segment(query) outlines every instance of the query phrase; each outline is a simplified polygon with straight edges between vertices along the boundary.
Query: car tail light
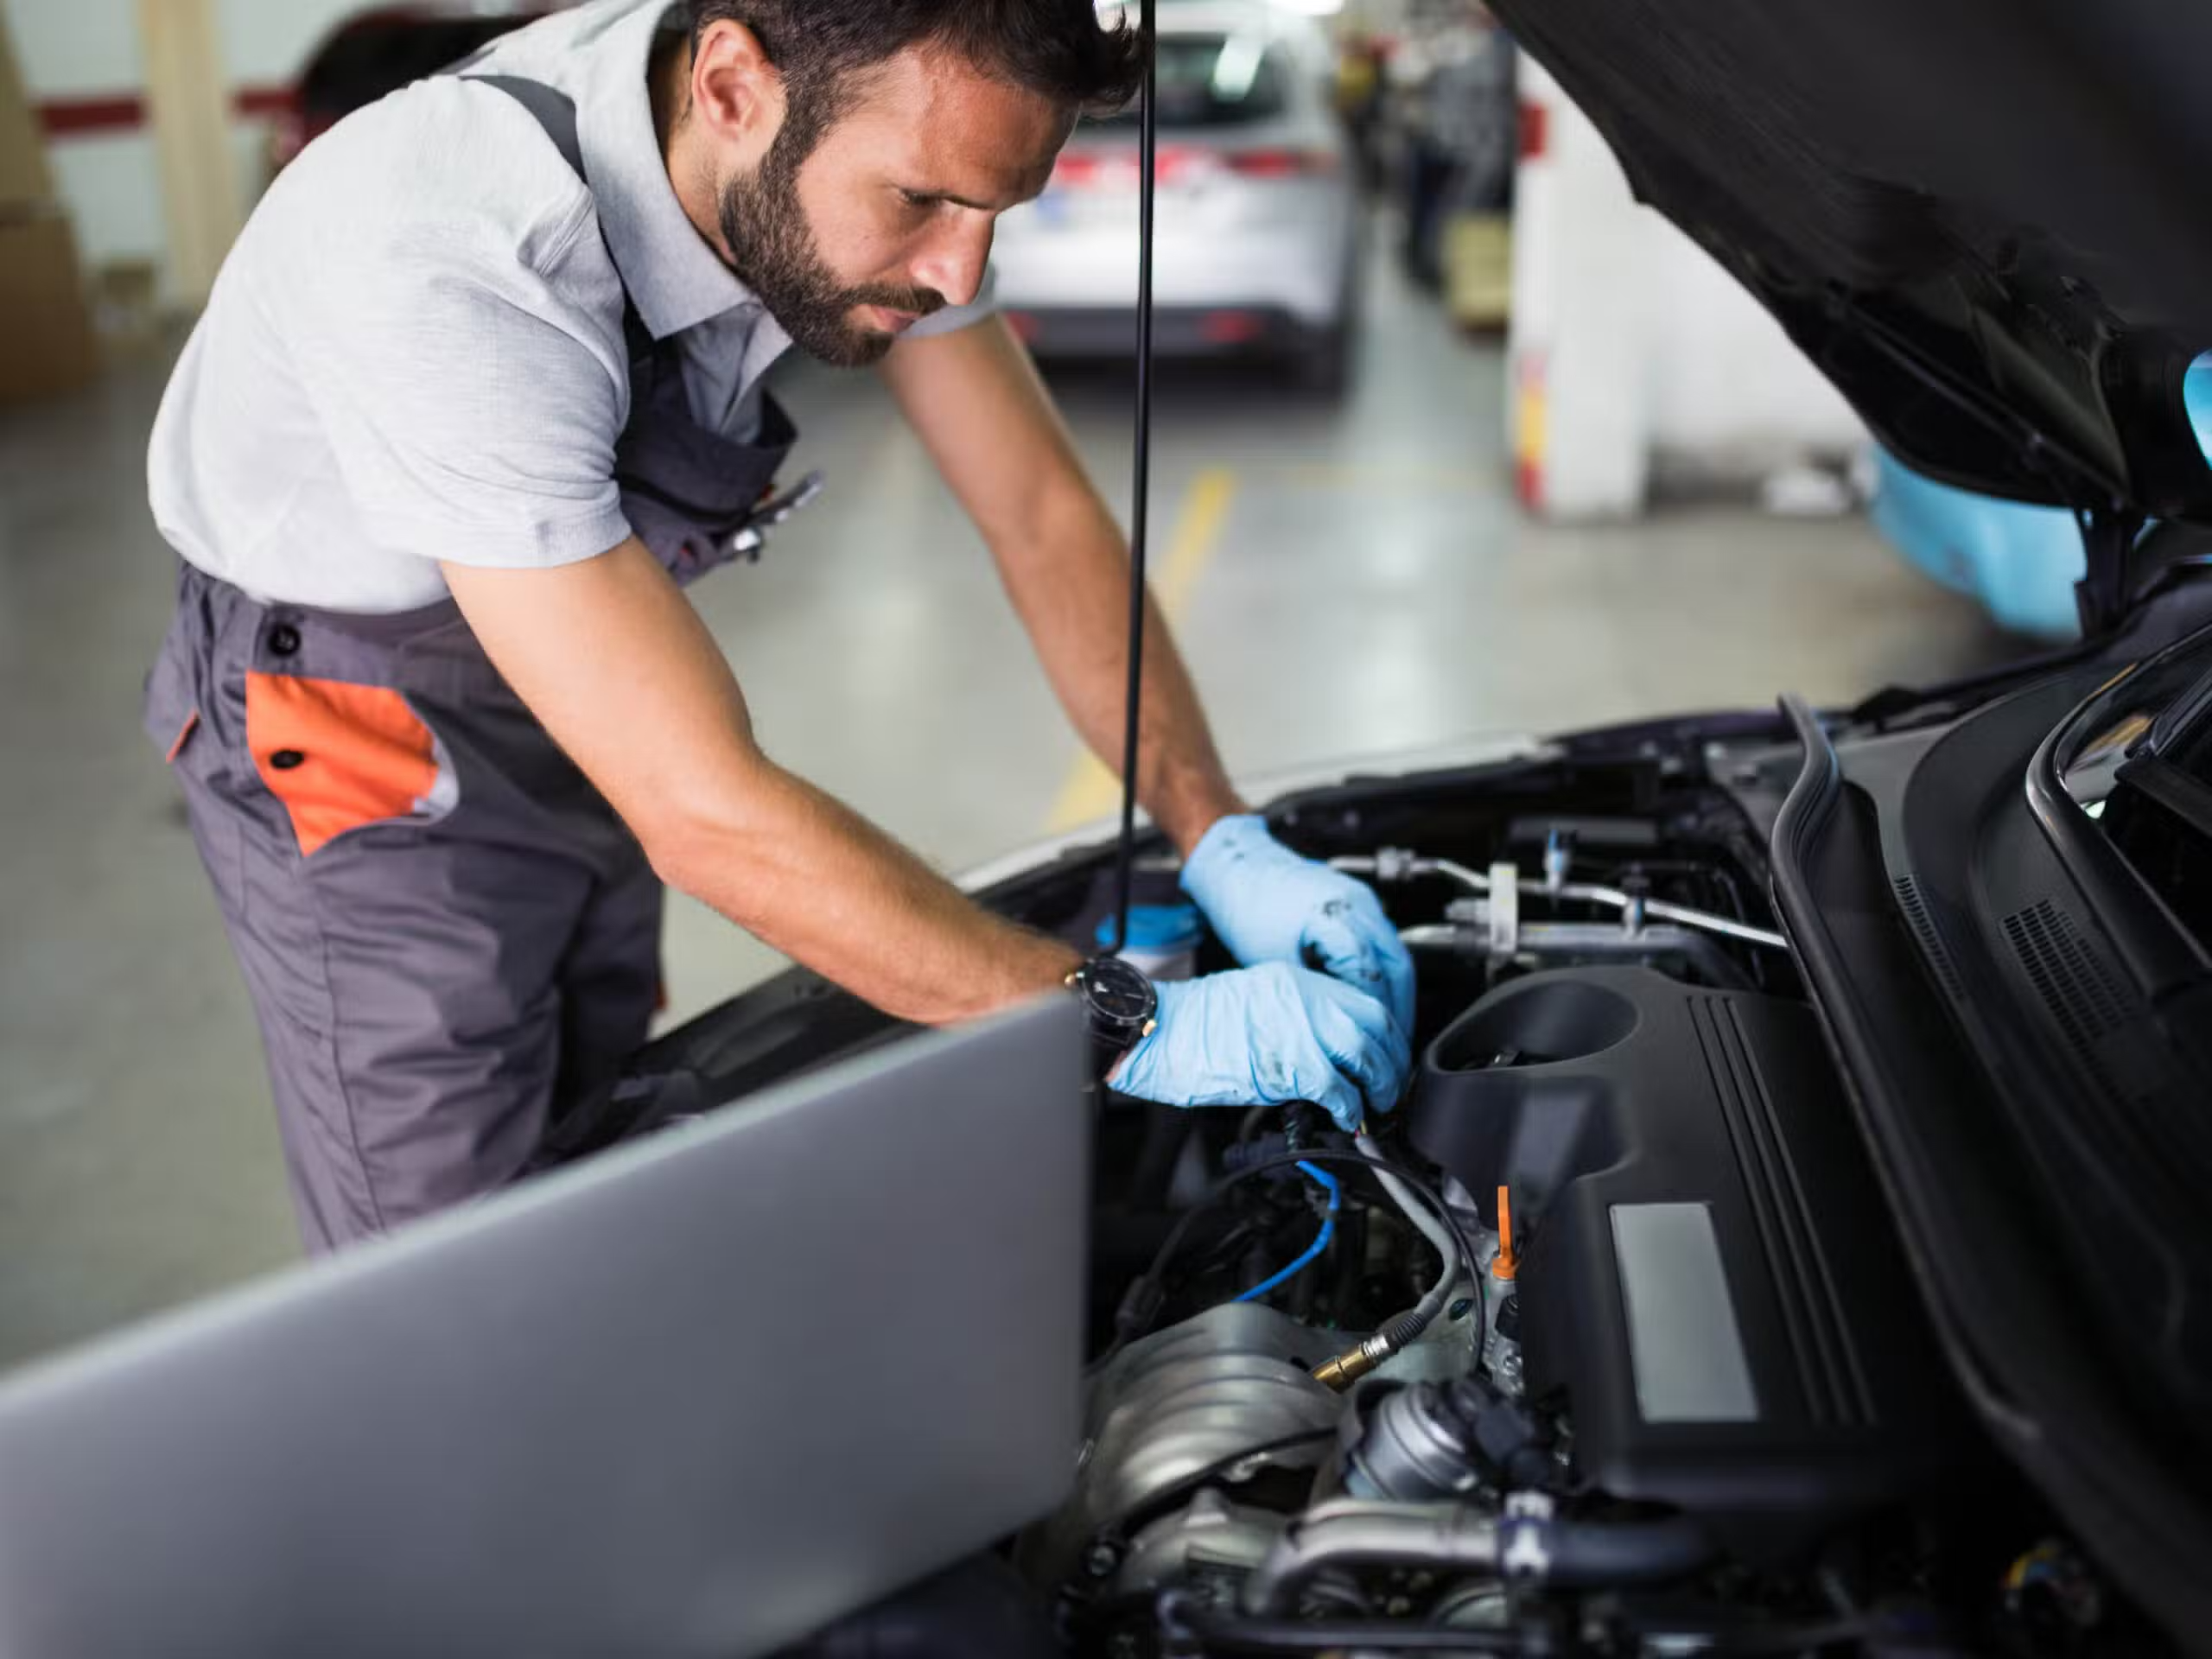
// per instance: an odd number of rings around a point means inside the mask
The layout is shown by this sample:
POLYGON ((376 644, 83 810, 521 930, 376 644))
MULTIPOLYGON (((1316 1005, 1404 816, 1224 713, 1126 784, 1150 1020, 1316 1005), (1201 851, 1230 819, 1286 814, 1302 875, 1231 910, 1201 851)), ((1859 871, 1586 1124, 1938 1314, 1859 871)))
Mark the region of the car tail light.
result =
MULTIPOLYGON (((1162 146, 1156 158, 1156 178, 1164 187, 1191 183, 1225 170, 1248 178, 1271 179, 1332 175, 1338 169, 1338 159, 1332 152, 1279 147, 1224 151, 1207 147, 1185 144, 1162 146)), ((1139 160, 1134 152, 1067 152, 1059 156, 1051 180, 1055 188, 1071 190, 1109 189, 1134 192, 1139 181, 1139 160)))
POLYGON ((1186 146, 1166 146, 1158 152, 1155 174, 1160 183, 1168 185, 1188 182, 1213 170, 1219 165, 1219 157, 1209 150, 1186 146))
POLYGON ((1052 174, 1052 185, 1063 188, 1081 189, 1091 188, 1100 181, 1102 173, 1101 156, 1079 153, 1063 153, 1058 160, 1052 174))
POLYGON ((1257 340, 1266 333, 1266 323, 1263 318, 1249 311, 1209 311, 1200 322, 1200 336, 1208 343, 1220 345, 1243 345, 1257 340))
MULTIPOLYGON (((1140 161, 1135 152, 1064 153, 1055 164, 1051 182, 1056 188, 1076 190, 1104 189, 1134 192, 1139 184, 1140 161)), ((1190 170, 1192 152, 1171 149, 1160 151, 1155 171, 1160 182, 1170 182, 1190 170)))
POLYGON ((1226 152, 1222 158, 1230 169, 1243 177, 1262 179, 1331 176, 1338 170, 1337 158, 1331 151, 1274 148, 1226 152))

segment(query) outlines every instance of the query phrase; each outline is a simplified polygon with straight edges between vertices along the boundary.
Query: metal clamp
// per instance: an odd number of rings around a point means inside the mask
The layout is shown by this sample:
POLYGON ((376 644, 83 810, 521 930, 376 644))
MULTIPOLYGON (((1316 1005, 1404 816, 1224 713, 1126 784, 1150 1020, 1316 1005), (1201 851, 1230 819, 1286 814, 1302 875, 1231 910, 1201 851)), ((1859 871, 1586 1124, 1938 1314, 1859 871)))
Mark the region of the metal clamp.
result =
POLYGON ((1489 870, 1489 896, 1487 901, 1487 953, 1494 962, 1510 962, 1518 955, 1521 947, 1520 889, 1517 868, 1511 862, 1493 862, 1489 870))

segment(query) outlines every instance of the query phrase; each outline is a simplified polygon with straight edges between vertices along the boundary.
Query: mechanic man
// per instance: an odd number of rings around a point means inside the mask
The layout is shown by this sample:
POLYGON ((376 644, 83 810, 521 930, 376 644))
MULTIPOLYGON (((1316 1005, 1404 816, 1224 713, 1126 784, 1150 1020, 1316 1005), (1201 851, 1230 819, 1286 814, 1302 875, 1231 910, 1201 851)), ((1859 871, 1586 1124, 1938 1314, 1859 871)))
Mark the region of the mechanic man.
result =
MULTIPOLYGON (((796 436, 760 378, 787 346, 880 374, 988 543, 1061 702, 1095 751, 1118 755, 1125 670, 1127 550, 1025 355, 988 308, 986 263, 997 214, 1039 194, 1078 111, 1125 102, 1139 72, 1136 41, 1101 24, 1086 0, 604 0, 550 17, 340 123, 277 179, 233 250, 168 387, 150 445, 153 512, 184 563, 180 606, 149 684, 147 727, 181 777, 194 831, 261 1020, 294 1195, 309 1246, 324 1249, 499 1185, 524 1166, 557 1109, 643 1041, 656 998, 663 880, 892 1014, 931 1024, 964 1020, 1064 983, 1092 988, 1074 951, 987 914, 876 829, 763 753, 734 677, 679 587, 722 561, 796 436)), ((1315 1098, 1345 1122, 1391 1103, 1408 1070, 1412 969, 1372 893, 1278 845, 1230 790, 1185 670, 1156 615, 1149 624, 1141 799, 1185 856, 1185 886, 1246 969, 1161 991, 1151 1033, 1119 1045, 1117 1085, 1177 1105, 1315 1098)))

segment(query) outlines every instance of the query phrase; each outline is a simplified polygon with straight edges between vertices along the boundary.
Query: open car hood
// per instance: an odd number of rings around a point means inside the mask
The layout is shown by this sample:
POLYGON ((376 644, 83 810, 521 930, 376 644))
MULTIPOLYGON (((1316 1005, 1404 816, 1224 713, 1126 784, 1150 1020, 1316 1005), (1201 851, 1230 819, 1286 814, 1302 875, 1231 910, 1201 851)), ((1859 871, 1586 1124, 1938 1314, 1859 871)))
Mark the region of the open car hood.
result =
POLYGON ((2212 104, 2200 81, 2212 54, 2212 10, 2146 0, 1868 0, 1842 7, 1815 0, 1495 0, 1494 9, 1607 137, 1637 194, 1704 246, 1772 312, 1887 447, 1917 470, 1960 487, 2127 519, 2212 520, 2212 474, 2183 410, 2184 372, 2212 343, 2212 222, 2202 198, 2212 166, 2212 104))

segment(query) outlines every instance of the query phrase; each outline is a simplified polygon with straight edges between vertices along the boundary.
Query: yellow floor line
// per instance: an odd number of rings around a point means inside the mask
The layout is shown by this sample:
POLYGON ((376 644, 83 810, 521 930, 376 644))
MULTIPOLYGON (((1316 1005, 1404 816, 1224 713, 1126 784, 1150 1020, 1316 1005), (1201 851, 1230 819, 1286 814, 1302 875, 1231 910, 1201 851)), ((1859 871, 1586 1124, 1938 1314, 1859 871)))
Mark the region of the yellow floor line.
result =
MULTIPOLYGON (((1224 467, 1204 468, 1193 480, 1183 503, 1166 556, 1150 580, 1154 595, 1171 627, 1179 623, 1199 575, 1216 551, 1236 489, 1235 474, 1224 467)), ((1048 833, 1062 833, 1110 814, 1119 803, 1120 786, 1110 770, 1086 749, 1079 752, 1058 793, 1046 825, 1048 833)))

